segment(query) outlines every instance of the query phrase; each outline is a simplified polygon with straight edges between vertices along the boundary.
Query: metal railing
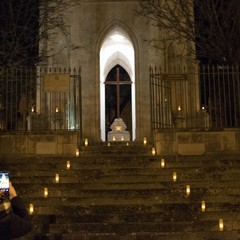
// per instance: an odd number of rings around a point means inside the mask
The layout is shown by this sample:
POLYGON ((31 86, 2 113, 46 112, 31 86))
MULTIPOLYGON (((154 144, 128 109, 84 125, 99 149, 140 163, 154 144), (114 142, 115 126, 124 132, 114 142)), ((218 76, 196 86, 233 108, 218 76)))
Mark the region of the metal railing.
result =
POLYGON ((61 130, 76 130, 81 131, 81 84, 80 69, 62 69, 56 68, 44 69, 0 68, 0 130, 5 131, 38 131, 61 130))
POLYGON ((156 68, 150 68, 151 113, 152 125, 152 129, 189 129, 208 130, 212 129, 216 130, 220 130, 224 128, 240 128, 240 98, 239 67, 219 66, 211 66, 201 65, 197 70, 191 73, 180 72, 182 73, 167 74, 156 68))

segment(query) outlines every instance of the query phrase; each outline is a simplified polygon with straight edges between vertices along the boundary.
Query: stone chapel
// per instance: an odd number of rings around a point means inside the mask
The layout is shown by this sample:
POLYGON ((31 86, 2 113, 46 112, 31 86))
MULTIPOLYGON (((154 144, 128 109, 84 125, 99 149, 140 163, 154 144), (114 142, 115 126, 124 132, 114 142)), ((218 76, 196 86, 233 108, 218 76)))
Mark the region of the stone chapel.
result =
POLYGON ((81 67, 82 121, 83 136, 87 137, 93 141, 107 141, 111 125, 116 117, 116 109, 119 104, 119 118, 122 119, 131 140, 138 140, 144 137, 151 138, 152 133, 151 126, 150 92, 149 85, 149 66, 155 66, 160 67, 166 72, 181 71, 183 66, 187 69, 193 68, 193 62, 186 59, 188 46, 181 43, 180 38, 178 42, 164 41, 161 42, 161 47, 157 46, 160 40, 167 39, 166 33, 154 26, 145 18, 136 14, 139 7, 139 0, 80 0, 79 4, 68 10, 63 17, 66 24, 67 28, 63 29, 54 29, 54 37, 40 47, 46 51, 47 50, 50 56, 47 63, 48 67, 81 67), (120 96, 117 95, 117 87, 119 87, 119 92, 120 96), (116 81, 122 82, 117 86, 116 81))

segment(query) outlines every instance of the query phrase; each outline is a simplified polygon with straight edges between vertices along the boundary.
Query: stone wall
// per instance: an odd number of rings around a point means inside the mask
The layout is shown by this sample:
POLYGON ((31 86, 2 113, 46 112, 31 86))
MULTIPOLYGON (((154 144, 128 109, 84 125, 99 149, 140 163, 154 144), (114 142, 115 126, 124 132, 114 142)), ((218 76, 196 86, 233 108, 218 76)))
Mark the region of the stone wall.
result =
POLYGON ((0 135, 0 154, 3 155, 43 155, 70 156, 74 156, 77 148, 78 148, 80 140, 79 133, 77 132, 49 132, 45 133, 29 133, 25 134, 15 133, 4 134, 0 135))
POLYGON ((178 154, 183 155, 199 155, 215 153, 224 152, 230 152, 232 153, 240 151, 240 129, 227 129, 222 131, 194 132, 178 132, 174 131, 170 132, 166 132, 154 131, 154 143, 156 150, 157 154, 164 155, 174 155, 178 154))

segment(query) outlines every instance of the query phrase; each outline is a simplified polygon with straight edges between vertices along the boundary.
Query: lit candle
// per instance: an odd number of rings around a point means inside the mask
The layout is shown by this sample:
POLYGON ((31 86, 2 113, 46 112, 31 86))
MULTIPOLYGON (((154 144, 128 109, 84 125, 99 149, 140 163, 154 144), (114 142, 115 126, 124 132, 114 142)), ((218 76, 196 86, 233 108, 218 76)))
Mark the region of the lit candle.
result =
POLYGON ((223 219, 219 219, 219 230, 222 231, 223 231, 224 227, 223 219))
POLYGON ((69 170, 71 166, 71 164, 69 160, 68 159, 66 166, 67 164, 67 169, 69 170))
POLYGON ((206 204, 205 201, 201 201, 201 211, 204 212, 205 212, 206 208, 206 204))
POLYGON ((121 140, 122 141, 124 141, 124 137, 122 135, 121 140))
POLYGON ((146 145, 147 143, 147 138, 145 136, 143 139, 143 144, 146 145))
POLYGON ((108 143, 107 146, 110 146, 112 144, 108 143))
POLYGON ((79 155, 79 149, 76 149, 76 157, 80 156, 79 155))
POLYGON ((29 214, 32 215, 34 211, 34 206, 31 202, 29 205, 29 214))
POLYGON ((181 111, 181 106, 178 106, 178 111, 181 111))
POLYGON ((204 104, 201 108, 203 111, 205 108, 204 104))
POLYGON ((173 182, 176 182, 177 180, 177 173, 175 172, 173 172, 173 182))
POLYGON ((186 188, 186 195, 189 196, 190 194, 190 185, 187 185, 186 188))
POLYGON ((58 107, 57 106, 55 110, 57 114, 59 111, 58 107))
POLYGON ((161 159, 161 167, 164 168, 165 166, 165 160, 163 159, 161 159))
POLYGON ((121 131, 121 126, 116 126, 116 131, 121 131))
POLYGON ((113 141, 117 140, 116 139, 114 135, 113 137, 113 141))
POLYGON ((56 183, 59 183, 59 174, 57 174, 56 173, 55 178, 56 183))
POLYGON ((154 156, 156 153, 156 151, 154 147, 152 149, 152 155, 154 156))
POLYGON ((129 146, 129 142, 127 142, 126 145, 129 146))
POLYGON ((34 110, 34 106, 32 106, 31 111, 33 114, 34 110))
POLYGON ((47 198, 48 196, 48 188, 44 188, 44 197, 47 198))
POLYGON ((85 138, 84 141, 84 145, 87 146, 88 146, 88 138, 85 138))

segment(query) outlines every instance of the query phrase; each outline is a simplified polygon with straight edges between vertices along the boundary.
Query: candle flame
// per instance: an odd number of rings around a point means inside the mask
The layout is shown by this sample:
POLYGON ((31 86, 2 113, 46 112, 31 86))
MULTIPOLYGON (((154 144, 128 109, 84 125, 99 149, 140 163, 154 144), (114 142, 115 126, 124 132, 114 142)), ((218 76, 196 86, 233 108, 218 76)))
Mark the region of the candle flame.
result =
POLYGON ((59 174, 57 174, 56 173, 55 178, 56 183, 59 183, 59 174))
POLYGON ((44 197, 47 198, 48 196, 48 188, 44 188, 44 197))
POLYGON ((152 155, 154 156, 156 153, 156 151, 154 147, 152 149, 152 155))
POLYGON ((67 164, 67 169, 70 169, 71 165, 70 161, 68 159, 67 164))
POLYGON ((34 206, 31 202, 29 205, 29 214, 32 215, 34 211, 34 206))
POLYGON ((206 204, 205 201, 202 201, 201 204, 201 208, 202 212, 205 212, 206 208, 206 204))
POLYGON ((224 227, 224 224, 223 219, 219 219, 219 230, 222 231, 223 231, 224 227))
POLYGON ((186 195, 189 196, 190 194, 190 185, 187 185, 186 188, 186 195))
POLYGON ((161 167, 164 168, 165 166, 165 160, 163 159, 161 159, 161 167))

